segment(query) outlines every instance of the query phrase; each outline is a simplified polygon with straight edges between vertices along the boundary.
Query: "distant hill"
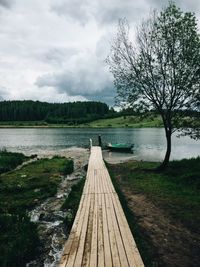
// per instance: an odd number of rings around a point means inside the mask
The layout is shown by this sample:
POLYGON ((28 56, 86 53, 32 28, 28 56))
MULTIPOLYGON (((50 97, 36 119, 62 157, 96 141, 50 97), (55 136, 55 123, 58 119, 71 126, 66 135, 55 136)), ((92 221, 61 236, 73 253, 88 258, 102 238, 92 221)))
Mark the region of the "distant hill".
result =
POLYGON ((4 101, 0 102, 0 121, 4 122, 5 121, 44 121, 48 123, 63 123, 71 125, 89 122, 101 118, 105 118, 114 113, 114 110, 110 110, 107 104, 99 102, 92 101, 88 102, 58 103, 50 103, 37 101, 25 100, 23 101, 4 101))

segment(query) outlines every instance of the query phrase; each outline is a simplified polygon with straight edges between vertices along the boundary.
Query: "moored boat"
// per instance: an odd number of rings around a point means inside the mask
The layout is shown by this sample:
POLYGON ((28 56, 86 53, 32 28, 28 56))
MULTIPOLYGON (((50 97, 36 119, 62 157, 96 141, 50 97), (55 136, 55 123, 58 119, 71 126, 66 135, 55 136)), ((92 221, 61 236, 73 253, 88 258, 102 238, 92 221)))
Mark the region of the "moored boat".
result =
POLYGON ((133 144, 129 145, 131 144, 119 143, 114 143, 116 144, 112 143, 113 144, 109 143, 107 146, 107 149, 111 150, 109 151, 118 152, 122 152, 133 153, 133 144))

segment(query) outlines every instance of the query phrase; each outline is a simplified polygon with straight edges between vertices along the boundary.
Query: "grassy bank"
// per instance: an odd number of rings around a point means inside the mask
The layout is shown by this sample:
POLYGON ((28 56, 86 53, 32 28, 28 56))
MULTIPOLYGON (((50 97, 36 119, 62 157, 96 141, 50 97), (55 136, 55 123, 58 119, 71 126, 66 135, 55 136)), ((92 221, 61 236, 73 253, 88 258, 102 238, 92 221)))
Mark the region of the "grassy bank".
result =
POLYGON ((157 163, 141 162, 131 162, 115 165, 109 165, 110 172, 119 194, 128 220, 133 232, 143 258, 147 266, 158 266, 153 264, 157 261, 157 256, 153 244, 149 238, 140 227, 135 217, 134 212, 131 212, 127 205, 127 201, 122 193, 121 188, 128 190, 130 195, 134 195, 140 194, 146 197, 148 201, 153 203, 164 211, 170 217, 176 222, 181 224, 194 234, 199 235, 200 214, 199 210, 200 202, 200 156, 199 158, 171 162, 168 169, 163 173, 156 173, 151 170, 158 165, 157 163))
POLYGON ((0 252, 0 266, 10 267, 18 266, 22 267, 25 263, 33 258, 37 253, 37 247, 39 240, 35 224, 32 223, 27 215, 27 211, 40 203, 45 199, 55 194, 58 186, 61 181, 63 174, 67 174, 73 172, 73 161, 57 156, 51 159, 43 159, 30 163, 19 170, 7 173, 0 176, 0 252))
POLYGON ((50 123, 48 123, 44 121, 8 121, 2 122, 1 120, 0 124, 0 128, 67 128, 76 127, 71 125, 60 123, 56 124, 50 123))
POLYGON ((109 127, 115 127, 113 128, 122 127, 132 127, 136 128, 155 127, 162 127, 162 122, 159 116, 155 115, 152 114, 145 117, 137 116, 122 116, 114 118, 103 119, 95 120, 91 122, 82 124, 74 124, 67 125, 69 124, 53 124, 47 123, 43 121, 19 121, 1 122, 0 124, 0 128, 24 128, 28 127, 33 128, 65 128, 70 128, 74 127, 81 128, 89 127, 93 128, 98 127, 104 128, 109 127))
POLYGON ((84 189, 85 179, 81 179, 77 184, 73 185, 70 192, 68 196, 63 204, 61 209, 65 211, 68 211, 67 215, 65 219, 65 223, 69 230, 71 227, 75 218, 79 205, 80 200, 82 195, 83 187, 84 189))
POLYGON ((24 154, 20 153, 15 153, 9 152, 5 150, 1 150, 3 151, 0 151, 0 174, 10 171, 14 169, 19 165, 23 163, 25 161, 29 159, 34 157, 34 155, 31 157, 26 157, 24 154))
POLYGON ((146 117, 134 116, 123 116, 115 118, 107 119, 103 119, 97 120, 86 124, 82 124, 79 126, 86 127, 103 127, 101 128, 108 127, 113 127, 115 128, 120 127, 118 128, 125 127, 141 128, 150 127, 162 127, 162 123, 160 117, 158 116, 152 115, 150 115, 146 117))

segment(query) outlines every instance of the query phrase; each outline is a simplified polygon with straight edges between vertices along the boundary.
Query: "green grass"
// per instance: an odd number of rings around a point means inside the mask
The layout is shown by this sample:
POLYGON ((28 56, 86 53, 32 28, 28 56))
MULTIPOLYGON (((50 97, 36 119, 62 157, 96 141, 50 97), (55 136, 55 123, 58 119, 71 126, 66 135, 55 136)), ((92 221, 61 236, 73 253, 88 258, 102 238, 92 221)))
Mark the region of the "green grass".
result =
POLYGON ((26 157, 25 155, 21 153, 17 153, 9 152, 5 150, 1 150, 3 151, 0 151, 0 174, 10 171, 14 169, 19 165, 21 164, 25 161, 29 159, 30 159, 30 157, 26 157))
POLYGON ((28 209, 39 203, 42 199, 46 198, 55 194, 57 190, 57 187, 61 180, 61 174, 66 174, 72 172, 73 168, 72 161, 65 158, 55 157, 51 159, 43 159, 33 162, 19 170, 4 175, 0 177, 0 212, 6 213, 9 212, 14 212, 17 210, 21 210, 28 209))
POLYGON ((120 184, 129 187, 134 192, 145 194, 152 201, 166 210, 174 218, 182 223, 193 232, 199 232, 200 218, 199 205, 200 207, 200 157, 193 159, 186 159, 179 161, 174 161, 169 164, 169 168, 163 173, 156 173, 151 170, 159 165, 157 163, 139 162, 130 162, 111 167, 111 168, 115 175, 121 175, 120 184))
POLYGON ((47 123, 43 121, 15 121, 1 122, 0 124, 0 128, 9 127, 19 128, 28 127, 38 127, 63 128, 70 128, 74 127, 78 128, 91 127, 103 127, 101 128, 110 127, 115 127, 113 128, 122 127, 132 127, 136 128, 155 127, 163 127, 163 125, 160 117, 157 115, 150 114, 145 117, 137 116, 122 116, 115 118, 105 119, 101 119, 93 121, 88 123, 74 125, 62 124, 64 123, 58 124, 53 124, 47 123))
POLYGON ((71 228, 72 225, 75 218, 76 214, 82 194, 83 188, 85 183, 85 179, 81 179, 77 184, 73 185, 69 194, 62 206, 62 210, 68 211, 68 213, 64 221, 68 228, 68 229, 71 228))
POLYGON ((1 121, 0 124, 1 127, 8 126, 18 127, 29 126, 45 126, 49 124, 44 121, 1 121))
POLYGON ((32 223, 27 215, 27 211, 39 204, 45 199, 53 195, 57 192, 57 188, 62 179, 62 175, 71 173, 73 170, 73 160, 57 156, 50 159, 42 159, 31 163, 18 170, 0 175, 0 252, 0 266, 7 267, 18 266, 22 267, 25 266, 25 262, 30 261, 38 253, 37 249, 39 241, 36 225, 32 223))
POLYGON ((138 222, 139 218, 130 209, 127 204, 126 198, 122 192, 121 187, 127 189, 134 194, 140 193, 146 196, 148 200, 154 203, 166 212, 170 216, 179 222, 180 222, 192 232, 199 233, 200 215, 199 207, 200 203, 200 157, 193 159, 186 159, 179 161, 170 162, 168 169, 162 173, 157 173, 153 171, 158 165, 158 163, 146 162, 130 162, 114 165, 107 164, 110 172, 113 183, 117 192, 130 227, 135 239, 145 265, 148 267, 163 266, 162 259, 157 255, 157 251, 148 235, 140 225, 138 222))
POLYGON ((159 265, 158 265, 156 249, 155 250, 154 246, 149 238, 137 222, 139 220, 138 219, 130 209, 128 206, 126 198, 122 192, 121 190, 121 186, 119 182, 116 178, 119 174, 121 175, 121 173, 117 173, 116 174, 116 170, 113 165, 110 165, 106 163, 107 166, 111 177, 112 182, 117 193, 124 212, 130 228, 132 232, 138 248, 146 267, 152 267, 161 266, 159 265))
POLYGON ((136 128, 155 127, 162 127, 162 122, 159 116, 150 115, 144 118, 137 116, 123 116, 115 118, 107 119, 103 119, 97 120, 86 124, 82 124, 78 126, 80 127, 103 127, 101 128, 108 127, 115 127, 113 128, 122 127, 132 127, 136 128))
POLYGON ((37 232, 37 228, 35 224, 31 222, 26 214, 0 214, 0 252, 1 250, 0 257, 0 266, 5 267, 22 267, 26 265, 24 264, 37 256, 38 251, 37 247, 40 243, 37 232))

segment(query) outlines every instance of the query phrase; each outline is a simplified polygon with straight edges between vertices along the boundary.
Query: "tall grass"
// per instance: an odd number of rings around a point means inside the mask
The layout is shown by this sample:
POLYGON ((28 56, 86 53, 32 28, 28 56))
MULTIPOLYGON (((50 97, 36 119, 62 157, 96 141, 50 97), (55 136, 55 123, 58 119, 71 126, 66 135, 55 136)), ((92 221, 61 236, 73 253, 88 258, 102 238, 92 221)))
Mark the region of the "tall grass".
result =
POLYGON ((56 194, 58 186, 62 179, 63 174, 70 174, 73 170, 73 160, 60 157, 55 157, 51 159, 42 159, 31 163, 18 170, 12 172, 6 173, 0 177, 0 266, 5 267, 21 267, 25 266, 25 263, 32 260, 39 252, 37 249, 39 243, 39 239, 36 225, 30 221, 30 219, 27 215, 27 211, 39 204, 45 199, 56 194))
POLYGON ((17 166, 21 164, 26 160, 29 158, 25 156, 25 155, 21 153, 17 153, 9 152, 5 150, 1 150, 0 153, 0 174, 6 172, 10 171, 17 167, 17 166))

